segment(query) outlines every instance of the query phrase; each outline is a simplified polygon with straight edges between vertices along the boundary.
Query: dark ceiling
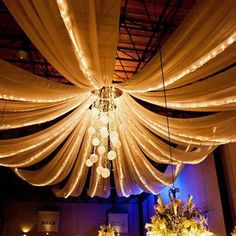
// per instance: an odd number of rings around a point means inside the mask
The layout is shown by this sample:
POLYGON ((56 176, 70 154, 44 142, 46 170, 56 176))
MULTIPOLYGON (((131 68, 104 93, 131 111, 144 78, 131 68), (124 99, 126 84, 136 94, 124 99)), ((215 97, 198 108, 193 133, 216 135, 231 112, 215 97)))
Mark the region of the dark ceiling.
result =
MULTIPOLYGON (((195 2, 194 0, 123 0, 121 6, 119 38, 118 46, 116 54, 116 59, 114 76, 114 82, 119 82, 124 81, 130 78, 136 73, 156 54, 158 50, 172 34, 193 6, 195 2)), ((63 83, 71 84, 56 71, 34 46, 16 22, 2 1, 0 0, 0 58, 12 63, 31 72, 51 80, 63 83), (21 59, 19 52, 21 50, 27 52, 29 56, 25 59, 21 59)), ((49 192, 49 188, 43 188, 36 190, 35 187, 30 186, 15 176, 10 169, 0 167, 0 185, 6 190, 0 193, 0 198, 11 196, 18 198, 23 193, 32 197, 32 193, 36 196, 46 197, 53 196, 49 192)), ((57 120, 55 120, 45 124, 37 125, 23 128, 0 132, 0 139, 14 138, 36 132, 49 126, 57 120)), ((164 112, 157 107, 153 106, 148 108, 155 111, 164 112)), ((87 200, 89 199, 84 192, 80 198, 87 200)), ((112 193, 111 199, 115 197, 115 192, 113 188, 112 193)), ((141 104, 146 107, 151 106, 145 103, 141 104)), ((160 165, 157 167, 160 169, 166 168, 160 165)), ((3 108, 0 108, 1 114, 3 113, 3 108)), ((176 110, 175 114, 179 115, 176 110)), ((186 114, 179 114, 183 116, 186 114)))

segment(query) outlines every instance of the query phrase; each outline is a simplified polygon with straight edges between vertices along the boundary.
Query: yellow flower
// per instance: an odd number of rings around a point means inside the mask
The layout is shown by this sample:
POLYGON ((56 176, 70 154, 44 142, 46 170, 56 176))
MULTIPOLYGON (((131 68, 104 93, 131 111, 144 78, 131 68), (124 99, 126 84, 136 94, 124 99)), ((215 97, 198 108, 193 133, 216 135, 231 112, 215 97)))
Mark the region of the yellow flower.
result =
POLYGON ((166 225, 162 220, 159 225, 159 228, 162 230, 166 229, 166 225))
POLYGON ((161 196, 158 196, 157 203, 161 206, 163 207, 163 205, 162 201, 161 196))
POLYGON ((177 199, 173 200, 172 204, 173 210, 175 215, 177 215, 177 210, 179 205, 181 201, 177 199))
POLYGON ((161 214, 163 214, 165 211, 164 206, 162 202, 161 196, 158 196, 157 203, 159 204, 155 206, 155 210, 161 214))
POLYGON ((193 196, 191 195, 190 194, 187 202, 187 206, 189 209, 193 209, 195 206, 192 202, 193 196))
POLYGON ((193 224, 192 223, 191 221, 186 219, 186 221, 185 219, 183 223, 184 227, 184 228, 188 228, 189 227, 193 224))
POLYGON ((157 205, 156 204, 155 209, 158 213, 163 214, 165 211, 164 207, 160 205, 157 205))

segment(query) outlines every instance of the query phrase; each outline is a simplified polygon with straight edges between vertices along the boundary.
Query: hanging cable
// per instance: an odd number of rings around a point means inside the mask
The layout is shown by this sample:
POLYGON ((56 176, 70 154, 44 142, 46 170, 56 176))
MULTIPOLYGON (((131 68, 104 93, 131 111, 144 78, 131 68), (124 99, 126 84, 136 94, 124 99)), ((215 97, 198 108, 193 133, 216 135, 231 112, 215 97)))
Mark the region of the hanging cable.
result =
POLYGON ((165 79, 163 65, 162 57, 161 48, 159 48, 160 62, 162 78, 163 90, 164 97, 164 101, 166 113, 166 118, 167 130, 169 146, 170 163, 171 167, 172 183, 172 188, 170 188, 169 192, 169 196, 171 199, 171 194, 173 198, 176 198, 176 193, 180 191, 179 188, 176 188, 174 182, 175 182, 175 178, 174 174, 173 165, 172 150, 171 146, 170 125, 168 111, 167 96, 166 92, 165 79))

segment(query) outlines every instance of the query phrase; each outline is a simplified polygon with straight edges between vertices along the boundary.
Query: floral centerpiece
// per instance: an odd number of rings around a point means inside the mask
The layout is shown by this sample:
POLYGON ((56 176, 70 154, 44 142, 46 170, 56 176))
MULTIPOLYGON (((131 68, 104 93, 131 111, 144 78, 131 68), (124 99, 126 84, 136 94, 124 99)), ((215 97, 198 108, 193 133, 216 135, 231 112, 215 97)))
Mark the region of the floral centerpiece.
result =
POLYGON ((118 234, 115 228, 113 228, 110 224, 108 225, 104 225, 100 226, 100 230, 97 232, 99 232, 98 236, 117 236, 118 234))
POLYGON ((183 203, 180 199, 172 198, 169 204, 164 205, 160 196, 159 195, 157 202, 158 203, 155 207, 155 214, 152 218, 152 224, 146 224, 145 228, 147 229, 147 236, 206 236, 210 236, 215 235, 207 230, 207 220, 202 214, 195 206, 192 202, 192 196, 189 197, 187 203, 183 203))
POLYGON ((235 226, 232 233, 231 234, 232 236, 236 236, 236 226, 235 226))

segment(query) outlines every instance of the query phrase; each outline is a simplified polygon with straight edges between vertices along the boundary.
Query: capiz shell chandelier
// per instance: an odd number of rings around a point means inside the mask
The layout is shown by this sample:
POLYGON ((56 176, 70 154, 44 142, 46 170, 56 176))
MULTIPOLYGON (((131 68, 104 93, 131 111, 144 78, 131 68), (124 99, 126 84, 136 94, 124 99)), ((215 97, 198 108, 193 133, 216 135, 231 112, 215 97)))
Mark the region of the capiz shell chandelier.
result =
POLYGON ((91 125, 88 129, 88 133, 91 137, 92 147, 92 153, 86 161, 87 167, 91 167, 94 163, 98 163, 96 170, 96 172, 104 178, 108 178, 110 175, 110 161, 114 160, 117 155, 116 150, 121 147, 121 144, 115 123, 116 113, 116 108, 115 99, 122 95, 122 91, 112 86, 107 86, 91 92, 97 96, 97 98, 91 107, 92 113, 92 118, 91 125))

